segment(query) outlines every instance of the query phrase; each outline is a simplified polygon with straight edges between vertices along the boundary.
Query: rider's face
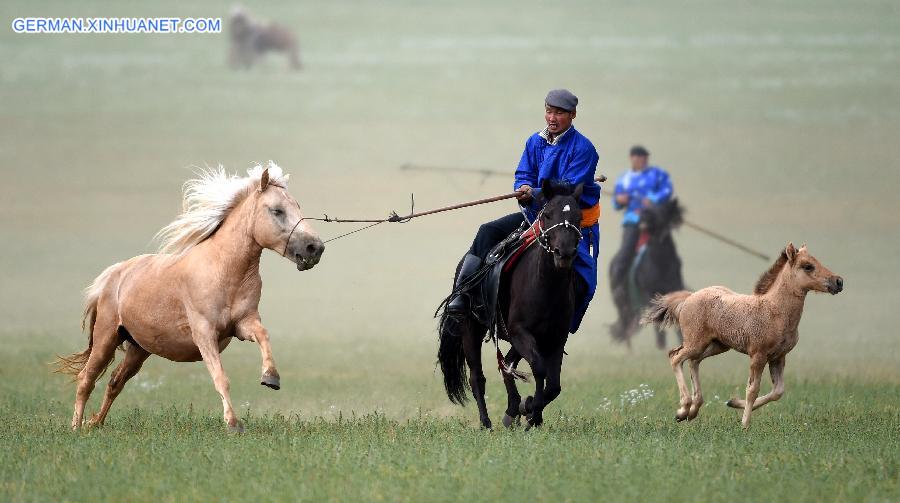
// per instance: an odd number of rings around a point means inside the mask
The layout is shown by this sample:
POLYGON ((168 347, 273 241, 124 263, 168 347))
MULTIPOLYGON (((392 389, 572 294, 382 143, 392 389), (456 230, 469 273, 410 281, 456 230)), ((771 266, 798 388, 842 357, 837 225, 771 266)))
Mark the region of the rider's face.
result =
POLYGON ((642 170, 647 167, 648 163, 648 157, 646 156, 634 155, 630 157, 631 166, 633 170, 638 170, 636 171, 642 170))
POLYGON ((555 135, 559 134, 565 131, 571 126, 572 122, 576 115, 576 112, 569 112, 559 108, 547 105, 545 107, 545 120, 550 134, 555 135))

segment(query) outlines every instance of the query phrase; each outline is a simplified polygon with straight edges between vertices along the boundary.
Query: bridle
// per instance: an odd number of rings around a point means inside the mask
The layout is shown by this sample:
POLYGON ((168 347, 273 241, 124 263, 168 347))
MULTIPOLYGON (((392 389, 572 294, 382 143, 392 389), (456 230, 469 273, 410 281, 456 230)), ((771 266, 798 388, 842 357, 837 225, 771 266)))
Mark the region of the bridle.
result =
MULTIPOLYGON (((537 229, 538 233, 536 237, 538 243, 545 252, 554 253, 549 244, 549 233, 555 229, 560 228, 570 230, 577 233, 580 242, 583 237, 581 228, 573 224, 566 219, 545 229, 542 222, 542 218, 545 208, 542 208, 538 213, 535 220, 537 224, 537 229)), ((527 215, 523 206, 520 206, 520 209, 526 222, 533 228, 535 224, 529 220, 527 215)))

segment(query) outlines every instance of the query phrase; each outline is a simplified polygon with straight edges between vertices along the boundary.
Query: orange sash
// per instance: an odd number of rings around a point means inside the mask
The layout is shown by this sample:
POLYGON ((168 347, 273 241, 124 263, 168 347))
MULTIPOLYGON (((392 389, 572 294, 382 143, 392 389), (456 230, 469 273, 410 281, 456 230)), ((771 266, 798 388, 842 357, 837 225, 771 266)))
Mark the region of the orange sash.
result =
POLYGON ((598 223, 599 219, 601 215, 601 211, 599 203, 592 207, 582 210, 582 218, 580 226, 581 228, 585 228, 590 227, 598 223))

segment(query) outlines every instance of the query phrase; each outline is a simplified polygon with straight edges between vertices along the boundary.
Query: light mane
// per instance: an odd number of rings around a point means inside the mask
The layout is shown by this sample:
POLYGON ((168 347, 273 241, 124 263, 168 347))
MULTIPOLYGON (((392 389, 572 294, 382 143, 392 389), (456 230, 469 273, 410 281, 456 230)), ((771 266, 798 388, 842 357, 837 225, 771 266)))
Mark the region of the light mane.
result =
POLYGON ((761 295, 767 293, 771 288, 786 263, 788 259, 786 251, 782 251, 780 256, 771 267, 768 271, 763 274, 758 281, 754 289, 754 294, 761 295))
MULTIPOLYGON (((182 254, 210 237, 238 204, 259 187, 260 179, 265 167, 257 165, 247 170, 248 176, 229 175, 221 165, 216 168, 198 169, 196 178, 187 181, 183 186, 183 211, 177 218, 158 232, 155 237, 160 243, 159 254, 182 254)), ((270 160, 268 166, 270 183, 286 187, 289 177, 280 167, 270 160)))

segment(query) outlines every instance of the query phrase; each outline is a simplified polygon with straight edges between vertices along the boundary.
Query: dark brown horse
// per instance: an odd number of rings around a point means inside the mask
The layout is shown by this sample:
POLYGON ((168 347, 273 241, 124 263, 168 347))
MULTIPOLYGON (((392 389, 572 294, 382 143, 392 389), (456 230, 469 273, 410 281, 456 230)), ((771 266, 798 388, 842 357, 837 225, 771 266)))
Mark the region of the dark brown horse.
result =
MULTIPOLYGON (((681 269, 682 264, 671 233, 682 225, 684 210, 676 198, 671 200, 642 210, 639 226, 646 239, 632 264, 617 264, 618 257, 614 257, 609 269, 611 296, 618 313, 618 318, 609 329, 614 341, 627 343, 630 347, 632 337, 638 332, 640 318, 643 311, 657 295, 661 295, 685 289, 681 269), (624 267, 629 271, 621 277, 624 279, 617 284, 612 282, 615 269, 624 267)), ((655 327, 657 346, 661 349, 665 348, 666 336, 664 327, 655 327)))
MULTIPOLYGON (((528 427, 542 425, 544 408, 559 395, 562 361, 575 306, 577 282, 573 264, 581 237, 579 226, 582 216, 578 201, 582 190, 581 184, 574 188, 568 185, 545 182, 541 192, 545 203, 534 224, 536 239, 522 254, 516 265, 501 279, 496 328, 499 338, 510 342, 512 346, 500 365, 508 396, 508 403, 503 422, 508 428, 522 415, 526 416, 528 427), (535 393, 522 401, 514 380, 524 376, 514 368, 523 358, 529 363, 535 379, 535 393)), ((468 384, 478 406, 481 424, 485 428, 492 428, 485 401, 485 380, 481 360, 481 348, 489 327, 482 325, 472 316, 468 316, 461 331, 446 329, 445 324, 441 324, 438 362, 443 373, 445 388, 450 401, 463 405, 466 401, 466 365, 469 371, 468 384)))

